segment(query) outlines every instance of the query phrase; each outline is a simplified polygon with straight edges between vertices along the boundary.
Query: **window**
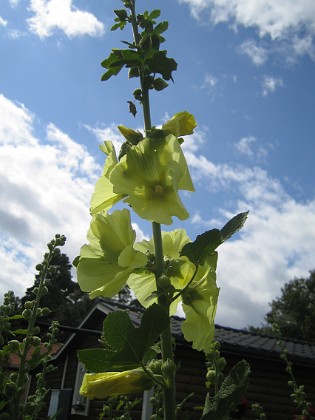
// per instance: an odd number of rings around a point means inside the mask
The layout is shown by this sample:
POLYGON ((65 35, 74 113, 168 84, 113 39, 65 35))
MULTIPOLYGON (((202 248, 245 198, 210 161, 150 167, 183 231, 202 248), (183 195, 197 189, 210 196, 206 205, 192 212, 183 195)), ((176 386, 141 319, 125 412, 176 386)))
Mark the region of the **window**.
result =
POLYGON ((84 416, 88 416, 90 400, 88 398, 81 396, 79 392, 83 379, 84 374, 85 372, 83 364, 79 362, 78 365, 77 369, 75 385, 74 390, 72 404, 71 414, 75 414, 84 416))

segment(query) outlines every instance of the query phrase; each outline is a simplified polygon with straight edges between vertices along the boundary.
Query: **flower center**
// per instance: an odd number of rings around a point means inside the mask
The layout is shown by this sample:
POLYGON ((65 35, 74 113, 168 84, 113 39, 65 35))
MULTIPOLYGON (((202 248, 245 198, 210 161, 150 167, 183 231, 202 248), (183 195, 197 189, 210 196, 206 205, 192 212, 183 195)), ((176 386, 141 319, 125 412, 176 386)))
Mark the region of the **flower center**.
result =
POLYGON ((158 184, 159 185, 155 185, 154 188, 154 192, 159 195, 162 195, 164 191, 164 189, 162 185, 158 184))

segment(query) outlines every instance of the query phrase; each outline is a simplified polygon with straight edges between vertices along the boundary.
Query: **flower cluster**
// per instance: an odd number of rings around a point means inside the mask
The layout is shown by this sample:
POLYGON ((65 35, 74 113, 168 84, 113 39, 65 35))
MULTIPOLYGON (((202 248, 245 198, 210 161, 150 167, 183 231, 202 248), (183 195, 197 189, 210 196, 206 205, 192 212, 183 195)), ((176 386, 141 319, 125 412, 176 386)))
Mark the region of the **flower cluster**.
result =
MULTIPOLYGON (((144 307, 148 307, 157 301, 160 293, 164 293, 168 302, 171 315, 175 314, 181 301, 186 318, 182 326, 184 336, 198 350, 208 351, 214 334, 214 321, 219 291, 216 285, 216 271, 217 255, 214 251, 200 264, 196 264, 180 253, 185 245, 191 242, 184 229, 177 229, 170 232, 162 232, 162 240, 164 256, 164 274, 158 278, 155 269, 155 252, 153 239, 136 243, 136 234, 132 227, 129 210, 125 209, 108 212, 116 203, 122 200, 141 218, 153 222, 168 225, 172 224, 174 215, 181 220, 187 219, 189 215, 179 196, 179 190, 195 191, 186 161, 181 148, 182 136, 193 133, 196 123, 194 117, 186 111, 177 114, 163 125, 161 129, 154 129, 144 138, 140 132, 121 126, 118 128, 126 140, 119 160, 112 142, 106 141, 101 149, 107 156, 102 175, 96 184, 91 203, 92 218, 87 237, 88 243, 81 248, 80 256, 75 261, 78 282, 82 290, 89 293, 91 298, 100 296, 113 297, 127 284, 144 307)), ((86 374, 81 389, 81 394, 90 398, 103 398, 109 395, 128 393, 149 388, 152 384, 151 378, 141 368, 130 371, 97 373, 86 374)))
POLYGON ((102 176, 97 181, 91 203, 91 213, 95 214, 103 210, 107 210, 123 198, 125 203, 129 204, 140 217, 149 221, 170 225, 172 221, 172 215, 182 220, 187 219, 189 215, 180 198, 178 192, 180 190, 195 191, 185 158, 180 145, 179 137, 191 133, 196 125, 193 115, 186 112, 177 113, 170 121, 163 125, 162 130, 157 130, 158 135, 153 138, 148 137, 140 139, 141 133, 120 126, 120 130, 131 146, 126 148, 126 152, 119 162, 112 142, 106 141, 101 149, 107 156, 102 176))

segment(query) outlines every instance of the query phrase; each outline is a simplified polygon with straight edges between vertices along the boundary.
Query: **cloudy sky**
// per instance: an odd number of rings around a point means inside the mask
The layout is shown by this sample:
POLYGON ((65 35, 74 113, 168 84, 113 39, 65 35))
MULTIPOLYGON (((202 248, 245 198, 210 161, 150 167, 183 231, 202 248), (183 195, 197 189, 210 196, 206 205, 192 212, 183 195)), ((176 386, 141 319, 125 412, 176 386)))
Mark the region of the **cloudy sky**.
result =
MULTIPOLYGON (((194 114, 198 123, 197 132, 183 144, 197 192, 182 197, 192 217, 182 225, 176 221, 172 227, 185 227, 192 238, 206 230, 223 226, 228 219, 239 212, 250 210, 250 215, 242 232, 219 249, 218 284, 221 288, 217 324, 238 328, 261 323, 272 299, 278 297, 283 284, 297 276, 308 276, 309 270, 315 269, 315 196, 314 175, 315 145, 315 2, 310 0, 193 0, 159 0, 163 20, 171 22, 165 46, 179 65, 172 84, 166 91, 151 96, 153 124, 158 125, 178 111, 188 110, 194 114)), ((121 141, 115 126, 122 124, 135 128, 142 128, 141 111, 134 119, 128 112, 127 101, 132 99, 135 81, 128 81, 125 73, 105 83, 100 81, 102 70, 100 63, 113 47, 121 47, 120 40, 131 40, 129 32, 110 32, 114 9, 120 7, 117 0, 1 0, 0 9, 0 250, 0 295, 11 289, 20 297, 33 282, 34 267, 45 251, 45 245, 57 232, 65 234, 68 240, 64 250, 72 261, 84 242, 90 218, 88 209, 93 186, 101 171, 104 156, 97 147, 105 140, 121 141)), ((134 219, 139 239, 150 234, 150 224, 134 219)), ((138 0, 138 11, 155 9, 156 1, 138 0)))

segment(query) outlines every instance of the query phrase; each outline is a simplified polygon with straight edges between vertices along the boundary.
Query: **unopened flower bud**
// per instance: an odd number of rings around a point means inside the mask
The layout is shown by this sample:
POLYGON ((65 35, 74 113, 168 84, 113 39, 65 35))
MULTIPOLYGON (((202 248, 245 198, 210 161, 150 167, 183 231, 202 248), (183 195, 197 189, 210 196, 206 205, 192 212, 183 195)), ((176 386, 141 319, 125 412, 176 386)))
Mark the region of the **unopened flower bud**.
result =
POLYGON ((19 346, 20 344, 18 340, 12 340, 8 342, 8 347, 10 352, 14 353, 18 353, 19 351, 20 346, 19 348, 19 346))
POLYGON ((35 300, 31 301, 26 301, 24 305, 24 308, 27 309, 32 309, 34 307, 35 301, 35 300))

